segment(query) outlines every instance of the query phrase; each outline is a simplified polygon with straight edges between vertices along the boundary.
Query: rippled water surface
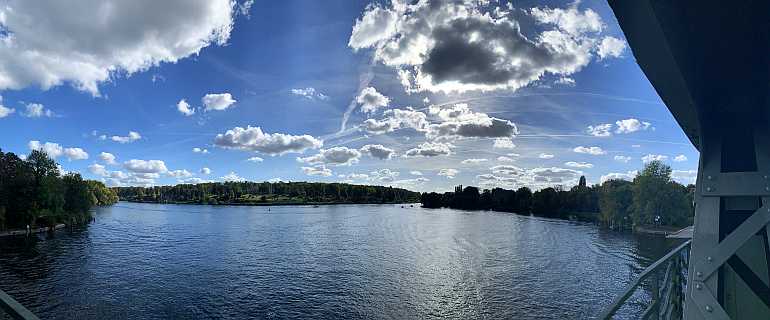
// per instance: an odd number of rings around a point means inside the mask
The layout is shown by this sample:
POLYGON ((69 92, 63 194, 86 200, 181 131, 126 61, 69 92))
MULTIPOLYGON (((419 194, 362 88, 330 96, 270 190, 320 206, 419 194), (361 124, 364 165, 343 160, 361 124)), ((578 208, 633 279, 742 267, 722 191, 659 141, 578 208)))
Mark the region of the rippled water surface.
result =
POLYGON ((27 240, 23 238, 0 238, 0 287, 43 318, 83 319, 222 318, 310 319, 415 319, 438 318, 467 319, 580 319, 594 316, 644 267, 665 253, 666 241, 601 230, 592 225, 493 212, 468 212, 445 209, 435 210, 396 205, 365 205, 306 207, 252 207, 198 206, 122 203, 95 211, 96 221, 88 226, 27 240))

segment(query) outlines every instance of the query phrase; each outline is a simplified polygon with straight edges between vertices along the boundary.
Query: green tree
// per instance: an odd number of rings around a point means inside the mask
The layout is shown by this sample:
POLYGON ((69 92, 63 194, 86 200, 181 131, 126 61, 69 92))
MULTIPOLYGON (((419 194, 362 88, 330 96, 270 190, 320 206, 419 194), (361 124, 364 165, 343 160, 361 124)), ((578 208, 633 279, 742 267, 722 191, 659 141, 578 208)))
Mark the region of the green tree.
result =
POLYGON ((632 219, 635 225, 675 225, 679 226, 687 223, 690 207, 688 200, 688 190, 682 185, 671 180, 671 168, 660 161, 650 161, 633 181, 633 189, 632 219))
POLYGON ((618 179, 612 179, 604 182, 599 189, 599 203, 600 213, 599 218, 602 225, 612 228, 629 228, 631 223, 630 210, 633 200, 632 182, 618 179))

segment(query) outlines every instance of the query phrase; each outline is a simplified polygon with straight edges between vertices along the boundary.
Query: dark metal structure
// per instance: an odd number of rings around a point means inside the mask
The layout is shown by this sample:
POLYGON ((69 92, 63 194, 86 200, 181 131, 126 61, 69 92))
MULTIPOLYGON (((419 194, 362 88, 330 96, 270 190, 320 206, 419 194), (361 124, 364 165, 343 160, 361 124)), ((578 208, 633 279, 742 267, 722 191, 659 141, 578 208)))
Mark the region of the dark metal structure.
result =
POLYGON ((611 6, 639 65, 693 144, 701 152, 695 200, 696 213, 684 307, 684 319, 770 319, 770 247, 767 229, 770 216, 770 1, 739 1, 609 0, 611 6))

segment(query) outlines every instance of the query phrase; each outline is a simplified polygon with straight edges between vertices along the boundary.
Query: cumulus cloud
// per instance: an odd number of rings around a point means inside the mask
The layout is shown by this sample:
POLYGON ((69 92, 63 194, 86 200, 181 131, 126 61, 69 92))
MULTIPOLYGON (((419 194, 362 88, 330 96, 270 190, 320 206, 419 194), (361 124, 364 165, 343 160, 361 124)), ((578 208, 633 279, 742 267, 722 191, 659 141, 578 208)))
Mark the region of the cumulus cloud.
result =
POLYGON ((576 85, 576 81, 572 78, 568 77, 561 77, 554 81, 555 84, 557 84, 571 87, 576 85))
POLYGON ((449 179, 454 179, 455 177, 459 172, 459 170, 450 168, 443 168, 442 170, 441 168, 437 174, 437 175, 442 176, 444 176, 449 179))
MULTIPOLYGON (((513 17, 512 10, 506 9, 488 1, 454 1, 405 3, 401 1, 394 1, 387 5, 369 5, 354 26, 348 44, 353 50, 373 49, 375 60, 397 70, 403 84, 408 91, 461 92, 472 90, 518 89, 541 79, 544 75, 549 74, 566 77, 579 71, 591 62, 597 54, 604 25, 598 14, 591 9, 579 10, 576 4, 567 9, 535 8, 523 11, 536 21, 539 33, 528 37, 522 34, 519 24, 513 17)), ((615 56, 617 44, 607 39, 607 48, 602 51, 605 57, 615 56)))
POLYGON ((2 96, 0 96, 0 118, 3 118, 8 116, 15 112, 15 109, 11 108, 8 108, 3 105, 2 104, 2 96))
POLYGON ((497 138, 499 139, 495 139, 493 144, 493 148, 506 149, 512 149, 516 147, 512 140, 513 139, 505 138, 497 138))
POLYGON ((246 181, 246 179, 242 177, 241 177, 236 173, 231 171, 231 172, 226 175, 221 177, 220 179, 225 182, 241 182, 246 181))
POLYGON ((426 142, 421 144, 417 147, 406 151, 404 154, 405 157, 431 157, 445 155, 449 155, 452 153, 451 150, 455 146, 449 143, 431 142, 426 142))
POLYGON ((563 165, 570 167, 581 168, 593 168, 594 165, 590 163, 584 162, 579 162, 569 161, 571 162, 567 162, 563 165))
POLYGON ((621 162, 628 163, 632 158, 629 156, 616 155, 615 157, 614 155, 614 160, 621 162))
POLYGON ((373 113, 379 108, 388 106, 390 102, 390 98, 378 92, 375 88, 371 87, 365 87, 359 94, 356 98, 356 102, 361 105, 361 111, 365 113, 373 113))
POLYGON ((186 116, 191 116, 195 113, 195 109, 192 107, 190 105, 185 99, 181 99, 177 104, 177 110, 181 113, 186 116))
POLYGON ((127 136, 119 136, 115 135, 109 138, 113 141, 116 142, 123 144, 130 143, 141 139, 142 137, 139 133, 134 131, 130 131, 127 136))
POLYGON ((499 156, 497 159, 498 162, 514 162, 515 160, 509 157, 505 156, 499 156))
POLYGON ((184 58, 198 54, 205 46, 226 44, 233 26, 234 9, 232 0, 180 0, 160 1, 148 0, 126 1, 113 0, 95 1, 72 1, 64 2, 53 0, 40 1, 8 0, 0 9, 0 21, 3 31, 0 47, 0 90, 19 89, 29 86, 38 86, 45 89, 66 83, 95 95, 99 94, 99 84, 110 80, 117 76, 139 72, 162 63, 174 63, 184 58))
POLYGON ((26 117, 32 118, 49 117, 53 117, 55 116, 54 112, 49 109, 46 109, 43 104, 35 103, 30 103, 25 106, 26 111, 22 115, 26 117))
POLYGON ((95 175, 100 176, 108 176, 108 171, 107 171, 105 166, 97 164, 93 163, 95 164, 90 165, 87 167, 89 171, 90 172, 95 175))
POLYGON ((484 187, 501 187, 514 188, 520 186, 527 186, 537 189, 554 185, 555 184, 573 184, 577 183, 577 178, 583 174, 581 171, 570 169, 554 167, 549 168, 545 167, 529 169, 526 169, 511 165, 498 165, 490 168, 491 173, 478 175, 476 178, 480 185, 484 187))
POLYGON ((290 91, 293 95, 299 96, 309 100, 326 100, 330 97, 322 93, 311 87, 305 88, 295 88, 290 91))
POLYGON ((28 142, 28 146, 30 150, 37 150, 45 152, 48 156, 55 159, 61 156, 65 156, 69 161, 76 160, 84 160, 89 158, 89 155, 82 148, 74 147, 65 148, 57 143, 48 142, 40 143, 40 141, 33 140, 28 142))
POLYGON ((400 172, 391 170, 386 168, 387 169, 382 169, 375 171, 370 172, 370 174, 371 180, 375 181, 384 182, 393 182, 400 174, 400 172))
POLYGON ((671 177, 675 180, 679 181, 680 183, 687 184, 693 184, 696 182, 697 174, 697 170, 672 170, 671 177))
POLYGON ((590 147, 578 146, 573 149, 573 151, 577 153, 581 153, 593 155, 602 155, 606 154, 606 151, 599 147, 594 146, 590 147))
POLYGON ((541 159, 551 159, 555 157, 553 154, 541 153, 540 153, 538 157, 541 159))
POLYGON ((608 123, 609 124, 601 124, 594 126, 588 126, 587 131, 587 133, 593 136, 600 137, 606 137, 611 136, 611 130, 613 125, 608 123))
POLYGON ((631 133, 642 130, 646 130, 651 128, 651 123, 638 120, 639 119, 629 118, 631 119, 620 120, 616 122, 617 128, 615 133, 631 133))
POLYGON ((307 175, 312 176, 322 176, 327 177, 332 175, 332 171, 324 166, 316 166, 312 167, 301 167, 302 172, 307 175))
POLYGON ((410 174, 416 176, 421 176, 424 174, 420 171, 416 171, 417 170, 413 171, 410 171, 410 174))
POLYGON ((419 131, 425 131, 429 123, 427 120, 427 116, 425 113, 408 109, 390 109, 383 112, 384 118, 379 120, 375 119, 367 119, 363 124, 363 129, 370 133, 379 134, 395 131, 393 130, 410 128, 419 131))
POLYGON ((111 165, 113 165, 117 164, 115 160, 116 160, 116 158, 113 154, 105 152, 101 152, 99 156, 100 160, 105 163, 111 165))
POLYGON ((664 155, 654 154, 647 154, 641 158, 644 163, 647 163, 653 161, 664 161, 668 159, 668 156, 664 155))
POLYGON ((199 173, 206 175, 212 174, 210 173, 212 172, 210 168, 204 167, 199 170, 199 173))
POLYGON ((488 159, 480 158, 469 158, 471 159, 466 159, 460 162, 463 164, 480 164, 488 161, 488 159))
POLYGON ((360 151, 374 158, 382 160, 387 160, 392 158, 395 153, 395 151, 382 145, 376 144, 369 144, 362 147, 360 151))
POLYGON ((628 171, 624 173, 614 173, 616 172, 609 173, 600 177, 600 183, 603 183, 609 180, 624 180, 631 181, 635 178, 638 173, 637 169, 632 171, 628 171))
POLYGON ((207 94, 203 97, 201 101, 205 108, 204 111, 221 111, 225 110, 235 103, 236 101, 230 93, 220 93, 218 94, 207 94))
POLYGON ((208 150, 204 148, 194 147, 192 150, 194 153, 207 154, 210 152, 208 150))
POLYGON ((318 154, 308 157, 296 158, 300 162, 312 165, 330 165, 334 166, 351 165, 359 162, 362 153, 357 150, 346 147, 335 147, 327 149, 321 149, 318 154))
POLYGON ((260 157, 255 156, 247 159, 247 161, 257 163, 259 163, 264 161, 264 159, 260 157))
POLYGON ((165 173, 167 176, 179 179, 192 177, 193 174, 186 170, 182 169, 183 170, 176 170, 168 171, 165 173))
POLYGON ((673 161, 678 162, 683 162, 688 160, 688 159, 685 155, 681 154, 673 158, 673 161))
POLYGON ((134 173, 145 174, 153 174, 164 173, 168 171, 168 170, 163 160, 148 160, 132 159, 123 163, 123 167, 127 170, 134 173))
POLYGON ((247 128, 237 127, 227 131, 223 134, 219 134, 215 137, 214 144, 222 148, 249 151, 255 151, 270 155, 280 155, 288 153, 301 153, 308 149, 317 149, 323 146, 323 142, 309 135, 300 135, 298 136, 280 133, 264 133, 260 127, 254 127, 248 126, 247 128))
POLYGON ((597 55, 599 55, 600 59, 604 59, 610 57, 621 57, 626 47, 626 43, 622 40, 611 36, 607 36, 602 39, 598 47, 597 55))
POLYGON ((443 122, 429 125, 426 135, 429 139, 446 138, 454 139, 459 138, 496 138, 509 139, 514 137, 518 134, 518 130, 515 124, 507 120, 491 117, 484 113, 475 112, 471 111, 467 104, 454 104, 456 105, 438 106, 429 106, 429 114, 438 116, 443 122))

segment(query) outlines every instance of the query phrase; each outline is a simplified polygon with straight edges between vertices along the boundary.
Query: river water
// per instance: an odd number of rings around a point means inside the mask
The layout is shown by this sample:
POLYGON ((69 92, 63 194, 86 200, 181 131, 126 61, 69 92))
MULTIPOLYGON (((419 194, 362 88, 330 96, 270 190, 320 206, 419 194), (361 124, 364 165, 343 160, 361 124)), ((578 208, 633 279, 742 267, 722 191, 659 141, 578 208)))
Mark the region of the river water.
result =
POLYGON ((344 205, 313 207, 243 207, 121 203, 94 211, 95 222, 90 225, 31 238, 0 238, 0 287, 41 317, 53 319, 259 318, 268 319, 581 319, 593 317, 642 269, 664 254, 671 245, 664 239, 603 230, 589 224, 484 211, 474 212, 393 205, 344 205))

